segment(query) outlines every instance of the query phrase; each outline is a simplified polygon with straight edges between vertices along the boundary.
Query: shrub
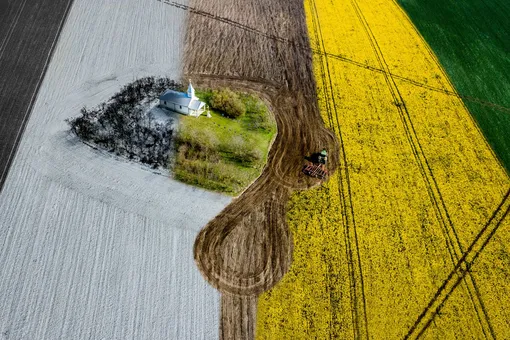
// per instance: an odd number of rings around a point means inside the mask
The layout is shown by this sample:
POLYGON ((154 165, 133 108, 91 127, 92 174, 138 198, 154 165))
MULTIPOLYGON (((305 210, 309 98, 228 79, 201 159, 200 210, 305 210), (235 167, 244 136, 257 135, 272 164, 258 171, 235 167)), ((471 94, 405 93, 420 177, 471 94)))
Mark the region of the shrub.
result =
POLYGON ((213 91, 210 100, 210 104, 212 108, 223 112, 226 116, 230 118, 235 119, 241 116, 246 113, 246 107, 243 102, 238 95, 234 92, 228 89, 222 89, 213 91))
POLYGON ((194 160, 198 159, 207 160, 213 162, 219 160, 218 148, 219 150, 219 141, 214 132, 207 130, 201 130, 199 131, 188 129, 180 131, 176 139, 177 153, 185 159, 194 160))
POLYGON ((130 159, 136 159, 155 168, 159 166, 167 166, 168 159, 171 149, 172 130, 171 125, 151 124, 142 107, 143 103, 149 102, 157 98, 162 91, 168 88, 174 89, 180 86, 171 79, 165 78, 144 77, 126 85, 106 102, 99 105, 93 109, 82 108, 80 112, 81 116, 66 120, 75 134, 82 139, 95 144, 118 155, 124 156, 130 159))
POLYGON ((227 152, 231 154, 233 160, 243 165, 258 165, 262 161, 263 157, 262 152, 258 149, 253 141, 244 138, 240 136, 233 136, 228 144, 222 144, 222 151, 227 152))
POLYGON ((199 160, 189 160, 180 158, 178 159, 179 165, 175 170, 175 178, 189 184, 196 185, 212 190, 221 191, 227 193, 234 193, 239 191, 248 180, 249 179, 241 178, 237 175, 238 169, 234 166, 229 164, 219 163, 211 163, 199 160))
POLYGON ((269 132, 273 130, 273 123, 270 117, 270 114, 268 109, 264 102, 255 96, 247 94, 243 94, 241 98, 245 105, 246 109, 246 115, 248 119, 246 121, 247 127, 252 130, 263 130, 269 132))

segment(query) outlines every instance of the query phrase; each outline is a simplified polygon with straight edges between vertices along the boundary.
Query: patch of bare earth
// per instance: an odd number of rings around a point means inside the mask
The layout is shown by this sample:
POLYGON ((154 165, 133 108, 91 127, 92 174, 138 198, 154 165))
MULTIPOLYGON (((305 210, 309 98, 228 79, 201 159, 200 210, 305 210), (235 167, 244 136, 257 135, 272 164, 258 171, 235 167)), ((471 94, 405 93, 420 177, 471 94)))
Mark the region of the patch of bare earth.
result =
POLYGON ((221 291, 222 295, 220 337, 224 339, 249 339, 254 337, 255 329, 256 304, 258 295, 274 286, 288 270, 292 259, 293 242, 286 221, 286 204, 292 190, 306 189, 318 183, 301 174, 304 157, 326 146, 331 152, 330 173, 337 165, 338 145, 333 134, 324 128, 318 108, 304 10, 302 1, 290 0, 277 1, 267 0, 193 0, 188 7, 180 7, 189 12, 185 45, 185 74, 200 86, 206 86, 214 88, 227 86, 234 89, 255 92, 268 103, 276 119, 278 134, 270 151, 267 164, 259 178, 201 231, 197 237, 194 248, 195 260, 200 270, 209 283, 221 291))

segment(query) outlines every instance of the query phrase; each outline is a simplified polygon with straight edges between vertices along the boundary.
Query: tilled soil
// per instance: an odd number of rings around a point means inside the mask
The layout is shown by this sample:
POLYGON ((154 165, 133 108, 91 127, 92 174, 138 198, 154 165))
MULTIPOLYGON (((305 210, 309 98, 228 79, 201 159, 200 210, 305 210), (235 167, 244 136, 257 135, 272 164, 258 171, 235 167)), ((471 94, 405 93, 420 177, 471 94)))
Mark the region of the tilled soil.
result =
POLYGON ((275 285, 288 270, 292 259, 293 242, 286 221, 286 206, 289 196, 293 190, 305 189, 318 184, 317 180, 306 177, 301 171, 305 157, 325 147, 329 150, 330 156, 328 167, 330 172, 334 171, 338 162, 338 144, 333 134, 324 128, 317 104, 311 54, 308 40, 303 1, 289 0, 282 1, 260 0, 193 0, 189 7, 182 6, 189 12, 185 50, 185 73, 200 87, 229 87, 237 90, 257 93, 271 108, 277 123, 278 133, 269 153, 268 162, 260 177, 200 232, 195 243, 194 254, 197 265, 208 282, 222 292, 222 303, 220 337, 224 339, 249 339, 254 337, 256 298, 259 294, 275 285))
POLYGON ((65 20, 73 1, 69 0, 40 0, 35 2, 19 1, 3 1, 0 5, 0 90, 2 94, 0 98, 0 191, 1 191, 18 146, 37 94, 65 20))

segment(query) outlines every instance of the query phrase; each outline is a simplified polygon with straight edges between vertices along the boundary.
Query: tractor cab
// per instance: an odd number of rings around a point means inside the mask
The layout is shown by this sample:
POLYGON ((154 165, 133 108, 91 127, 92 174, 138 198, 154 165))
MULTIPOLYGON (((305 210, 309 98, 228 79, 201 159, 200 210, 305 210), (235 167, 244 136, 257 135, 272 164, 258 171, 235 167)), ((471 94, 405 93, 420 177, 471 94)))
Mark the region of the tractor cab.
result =
POLYGON ((318 163, 325 165, 326 165, 327 161, 328 154, 327 153, 326 149, 323 149, 318 156, 318 163))

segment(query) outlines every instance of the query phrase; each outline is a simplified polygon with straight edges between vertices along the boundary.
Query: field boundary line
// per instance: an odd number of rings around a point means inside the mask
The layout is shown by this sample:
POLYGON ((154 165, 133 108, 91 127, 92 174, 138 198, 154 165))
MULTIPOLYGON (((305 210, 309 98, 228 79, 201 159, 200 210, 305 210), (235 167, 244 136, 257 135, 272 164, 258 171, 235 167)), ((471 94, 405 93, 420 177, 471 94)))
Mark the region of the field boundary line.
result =
MULTIPOLYGON (((437 57, 423 36, 402 7, 394 0, 392 0, 393 3, 401 13, 407 22, 408 22, 424 45, 429 55, 440 71, 448 84, 453 90, 448 92, 451 92, 453 96, 475 102, 483 106, 490 107, 503 112, 510 113, 510 109, 503 106, 466 95, 459 94, 456 88, 448 76, 448 75, 437 57)), ((508 178, 510 175, 486 138, 479 124, 465 104, 463 100, 461 100, 461 104, 468 114, 469 118, 474 125, 492 155, 497 162, 499 166, 504 172, 508 178)))

